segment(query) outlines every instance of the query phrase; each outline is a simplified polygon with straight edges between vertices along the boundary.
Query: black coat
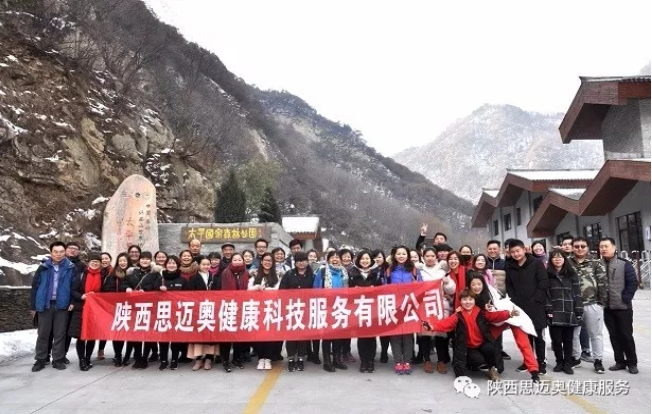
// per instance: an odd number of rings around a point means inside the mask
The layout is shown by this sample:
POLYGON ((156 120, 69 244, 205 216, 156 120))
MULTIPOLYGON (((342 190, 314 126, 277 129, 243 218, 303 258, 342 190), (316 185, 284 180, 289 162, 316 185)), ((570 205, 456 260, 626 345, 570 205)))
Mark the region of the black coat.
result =
MULTIPOLYGON (((461 376, 465 375, 468 359, 467 329, 464 317, 458 312, 457 314, 458 320, 455 332, 453 348, 453 360, 452 364, 456 376, 461 376)), ((481 310, 476 318, 476 322, 482 334, 484 341, 495 344, 494 339, 489 330, 489 324, 485 318, 481 310)), ((496 366, 502 366, 501 348, 499 347, 495 347, 496 355, 496 366)))
POLYGON ((205 283, 202 277, 199 273, 196 273, 188 279, 188 283, 187 290, 195 291, 202 290, 211 290, 213 283, 213 276, 209 275, 208 280, 208 284, 205 283))
POLYGON ((378 268, 371 269, 366 279, 362 275, 361 271, 355 266, 348 275, 349 277, 349 287, 361 287, 380 286, 383 284, 382 273, 382 268, 379 273, 378 268))
POLYGON ((567 274, 563 269, 558 275, 553 267, 547 269, 549 281, 549 285, 547 297, 546 313, 554 316, 548 319, 548 323, 552 326, 568 326, 573 327, 579 325, 578 317, 581 317, 583 313, 583 305, 581 296, 579 279, 576 272, 572 270, 567 274))
POLYGON ((313 288, 314 280, 314 275, 312 271, 311 267, 308 267, 304 276, 299 276, 296 268, 286 272, 282 278, 278 289, 309 289, 313 288))
POLYGON ((161 278, 161 274, 157 271, 146 272, 139 268, 137 268, 130 274, 138 280, 137 285, 137 290, 149 291, 153 291, 156 289, 157 279, 161 278))
POLYGON ((68 336, 75 338, 81 338, 83 308, 85 301, 81 297, 86 293, 85 289, 87 272, 85 271, 77 275, 73 281, 71 291, 71 296, 73 308, 71 315, 70 323, 68 329, 68 336))
POLYGON ((171 273, 163 270, 161 277, 157 278, 154 284, 154 291, 160 291, 160 286, 165 286, 168 291, 177 291, 188 290, 188 283, 185 278, 182 277, 179 271, 171 273))
POLYGON ((104 279, 102 285, 101 292, 112 293, 122 292, 126 292, 127 288, 135 289, 138 284, 139 280, 133 275, 129 275, 121 278, 116 276, 114 272, 104 279))
POLYGON ((522 266, 519 266, 517 261, 511 258, 506 261, 506 291, 513 303, 522 308, 532 321, 534 326, 538 330, 545 329, 547 324, 545 310, 548 287, 548 277, 547 272, 542 262, 530 254, 526 254, 526 259, 522 266))

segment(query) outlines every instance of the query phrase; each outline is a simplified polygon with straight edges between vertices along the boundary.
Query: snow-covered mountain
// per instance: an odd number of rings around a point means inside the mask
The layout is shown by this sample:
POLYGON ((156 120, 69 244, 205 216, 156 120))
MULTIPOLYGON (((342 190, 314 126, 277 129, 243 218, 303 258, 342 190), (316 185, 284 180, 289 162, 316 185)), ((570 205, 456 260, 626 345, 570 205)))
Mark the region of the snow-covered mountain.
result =
POLYGON ((393 156, 395 160, 411 169, 424 175, 437 185, 448 190, 461 197, 476 202, 481 194, 482 188, 494 188, 499 186, 505 175, 507 168, 550 169, 599 168, 603 162, 602 141, 576 141, 569 144, 562 144, 558 129, 563 117, 562 113, 548 114, 525 111, 512 105, 491 105, 487 104, 475 110, 472 114, 453 123, 440 135, 427 145, 407 149, 393 156))

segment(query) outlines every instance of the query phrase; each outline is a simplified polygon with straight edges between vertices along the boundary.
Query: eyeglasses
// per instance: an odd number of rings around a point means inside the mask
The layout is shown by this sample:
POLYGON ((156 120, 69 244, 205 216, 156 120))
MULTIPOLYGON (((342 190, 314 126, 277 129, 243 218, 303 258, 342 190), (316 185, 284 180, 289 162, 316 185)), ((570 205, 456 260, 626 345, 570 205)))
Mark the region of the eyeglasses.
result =
POLYGON ((587 248, 587 245, 574 245, 573 248, 579 249, 583 249, 587 248))

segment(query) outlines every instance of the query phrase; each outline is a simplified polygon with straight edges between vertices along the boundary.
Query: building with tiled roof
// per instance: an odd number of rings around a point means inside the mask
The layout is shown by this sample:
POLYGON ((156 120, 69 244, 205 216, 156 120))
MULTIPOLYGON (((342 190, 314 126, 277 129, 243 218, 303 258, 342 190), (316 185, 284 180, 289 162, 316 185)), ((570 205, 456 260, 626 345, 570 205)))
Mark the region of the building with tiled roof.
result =
POLYGON ((566 143, 580 139, 598 139, 603 141, 605 163, 600 170, 508 170, 500 189, 484 189, 474 213, 473 227, 487 227, 490 237, 502 241, 511 238, 518 238, 530 243, 535 240, 543 240, 548 247, 559 244, 561 237, 568 234, 585 236, 589 239, 592 249, 596 249, 599 237, 609 236, 616 240, 619 251, 650 251, 650 166, 650 76, 620 77, 581 78, 581 84, 559 128, 562 141, 566 143))

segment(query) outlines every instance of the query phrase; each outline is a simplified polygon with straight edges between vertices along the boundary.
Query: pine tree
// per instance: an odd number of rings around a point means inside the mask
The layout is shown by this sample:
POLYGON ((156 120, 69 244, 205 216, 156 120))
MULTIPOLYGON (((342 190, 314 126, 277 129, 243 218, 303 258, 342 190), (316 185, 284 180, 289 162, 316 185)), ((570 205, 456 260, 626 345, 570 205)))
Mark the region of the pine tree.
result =
POLYGON ((259 219, 259 222, 263 223, 270 222, 275 222, 282 225, 282 217, 280 209, 272 191, 271 187, 266 187, 262 200, 260 212, 258 215, 259 219))
POLYGON ((216 192, 215 223, 229 223, 244 222, 248 221, 246 213, 246 196, 237 179, 235 170, 230 168, 229 174, 226 180, 216 192))

